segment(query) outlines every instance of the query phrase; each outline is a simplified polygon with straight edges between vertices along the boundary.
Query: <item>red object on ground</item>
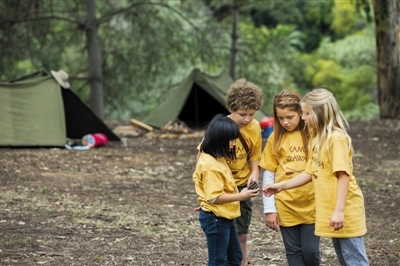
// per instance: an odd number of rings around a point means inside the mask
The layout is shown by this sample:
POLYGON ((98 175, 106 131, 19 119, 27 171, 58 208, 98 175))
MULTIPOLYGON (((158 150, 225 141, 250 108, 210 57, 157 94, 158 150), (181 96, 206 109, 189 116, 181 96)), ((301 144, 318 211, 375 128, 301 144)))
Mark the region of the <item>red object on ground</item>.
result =
POLYGON ((82 139, 82 144, 85 146, 93 147, 104 146, 108 144, 108 139, 104 134, 100 133, 97 133, 93 134, 89 134, 85 135, 82 139))

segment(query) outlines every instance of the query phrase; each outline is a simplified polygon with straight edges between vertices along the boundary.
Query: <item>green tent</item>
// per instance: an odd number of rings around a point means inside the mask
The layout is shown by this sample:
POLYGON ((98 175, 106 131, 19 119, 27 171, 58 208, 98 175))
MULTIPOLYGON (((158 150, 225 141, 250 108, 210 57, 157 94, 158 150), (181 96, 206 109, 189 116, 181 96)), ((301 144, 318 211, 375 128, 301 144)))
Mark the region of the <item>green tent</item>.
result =
MULTIPOLYGON (((200 128, 205 126, 212 118, 215 114, 220 113, 228 115, 229 113, 225 106, 225 95, 229 88, 234 82, 232 78, 224 70, 215 75, 208 75, 195 68, 179 85, 168 93, 165 100, 158 108, 143 120, 143 122, 155 127, 160 128, 170 121, 179 120, 183 122, 191 128, 200 128)), ((256 118, 259 122, 264 115, 261 111, 257 111, 256 118)))
POLYGON ((13 147, 24 147, 28 146, 41 147, 64 147, 68 138, 73 139, 81 139, 85 134, 100 133, 105 134, 110 141, 119 139, 73 92, 69 89, 62 88, 53 77, 46 70, 41 70, 30 75, 4 82, 0 82, 0 146, 13 147))

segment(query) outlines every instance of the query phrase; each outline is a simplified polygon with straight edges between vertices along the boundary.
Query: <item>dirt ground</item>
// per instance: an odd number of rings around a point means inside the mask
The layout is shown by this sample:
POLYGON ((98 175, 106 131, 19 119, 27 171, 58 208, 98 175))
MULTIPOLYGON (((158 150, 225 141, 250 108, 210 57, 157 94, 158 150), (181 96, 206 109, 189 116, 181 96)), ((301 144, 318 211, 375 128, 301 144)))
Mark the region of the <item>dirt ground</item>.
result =
MULTIPOLYGON (((198 205, 191 176, 195 167, 196 147, 201 138, 167 139, 141 137, 128 138, 126 142, 113 142, 107 146, 84 151, 60 149, 0 149, 0 265, 197 265, 206 265, 207 259, 206 239, 198 223, 198 216, 193 209, 198 205)), ((350 133, 355 151, 354 164, 356 177, 365 197, 368 232, 365 236, 365 244, 371 265, 389 266, 400 265, 400 120, 352 122, 350 133)), ((260 195, 254 201, 254 211, 248 243, 250 265, 287 265, 281 235, 266 228, 262 208, 262 199, 260 195)), ((339 265, 329 238, 321 238, 322 265, 339 265)))

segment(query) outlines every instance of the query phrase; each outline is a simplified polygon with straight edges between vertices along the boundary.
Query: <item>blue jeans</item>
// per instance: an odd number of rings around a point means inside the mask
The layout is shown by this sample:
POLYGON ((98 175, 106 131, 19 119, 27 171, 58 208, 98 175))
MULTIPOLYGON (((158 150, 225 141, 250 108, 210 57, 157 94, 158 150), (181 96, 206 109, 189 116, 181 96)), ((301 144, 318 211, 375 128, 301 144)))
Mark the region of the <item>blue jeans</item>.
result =
POLYGON ((242 259, 242 253, 239 242, 236 229, 232 219, 231 220, 215 216, 212 212, 205 212, 200 209, 199 220, 200 224, 207 238, 208 254, 208 266, 225 266, 229 265, 236 266, 240 266, 242 259))
POLYGON ((368 266, 369 264, 365 249, 363 236, 358 237, 348 238, 332 238, 332 242, 336 252, 338 260, 341 266, 368 266))
POLYGON ((286 227, 280 226, 281 233, 283 238, 286 252, 286 256, 287 260, 289 266, 318 266, 321 264, 320 251, 320 237, 314 235, 315 224, 300 224, 290 227, 286 227))

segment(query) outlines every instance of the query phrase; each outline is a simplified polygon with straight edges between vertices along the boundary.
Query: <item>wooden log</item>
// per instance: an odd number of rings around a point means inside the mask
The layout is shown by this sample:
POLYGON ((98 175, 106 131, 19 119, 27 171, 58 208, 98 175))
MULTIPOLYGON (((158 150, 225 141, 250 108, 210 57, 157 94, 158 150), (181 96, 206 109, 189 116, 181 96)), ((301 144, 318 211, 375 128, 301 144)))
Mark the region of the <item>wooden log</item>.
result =
POLYGON ((153 131, 153 127, 150 126, 142 122, 135 119, 131 119, 130 122, 132 124, 140 127, 145 129, 149 131, 153 131))

